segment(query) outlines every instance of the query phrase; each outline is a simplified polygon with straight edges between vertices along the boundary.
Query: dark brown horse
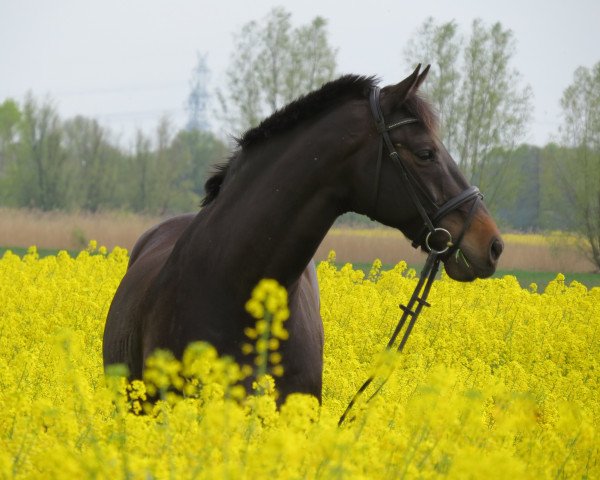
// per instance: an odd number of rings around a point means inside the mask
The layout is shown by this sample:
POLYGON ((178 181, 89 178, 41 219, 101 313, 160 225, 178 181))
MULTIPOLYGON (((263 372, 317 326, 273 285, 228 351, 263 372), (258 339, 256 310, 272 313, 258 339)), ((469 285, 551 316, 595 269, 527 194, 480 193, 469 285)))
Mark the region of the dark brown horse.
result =
POLYGON ((286 324, 290 338, 281 345, 285 374, 276 381, 282 399, 291 392, 306 392, 321 398, 322 379, 323 329, 313 255, 335 219, 346 211, 358 212, 399 230, 423 248, 423 212, 460 242, 461 255, 446 255, 443 259, 448 276, 463 282, 492 275, 503 247, 497 227, 478 197, 469 203, 475 188, 470 186, 436 135, 437 123, 431 108, 416 92, 428 73, 417 68, 413 74, 398 84, 377 90, 372 78, 346 75, 292 103, 244 134, 233 157, 207 183, 207 193, 201 212, 172 218, 144 233, 133 248, 128 268, 111 305, 104 333, 104 364, 126 364, 132 378, 141 378, 144 362, 155 349, 166 348, 179 357, 190 342, 202 340, 212 343, 222 355, 230 355, 243 365, 252 361, 241 352, 245 327, 253 323, 243 307, 255 285, 263 278, 274 278, 288 289, 290 317, 286 324), (397 150, 397 159, 382 154, 382 131, 388 136, 387 147, 397 150), (377 106, 387 123, 374 121, 373 100, 368 97, 375 88, 377 106), (407 188, 408 177, 417 188, 407 188))

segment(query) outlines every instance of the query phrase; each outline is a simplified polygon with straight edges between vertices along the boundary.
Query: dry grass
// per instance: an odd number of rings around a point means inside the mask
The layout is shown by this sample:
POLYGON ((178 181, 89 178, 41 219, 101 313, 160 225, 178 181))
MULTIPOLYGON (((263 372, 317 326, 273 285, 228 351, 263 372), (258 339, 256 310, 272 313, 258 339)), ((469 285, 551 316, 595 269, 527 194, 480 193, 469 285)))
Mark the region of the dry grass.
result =
POLYGON ((43 212, 28 210, 20 210, 0 208, 0 246, 15 247, 27 247, 33 244, 40 248, 77 250, 85 247, 90 240, 95 240, 110 249, 118 245, 130 250, 141 233, 161 220, 157 217, 145 216, 118 212, 90 214, 90 213, 43 212))
POLYGON ((377 229, 365 229, 335 228, 330 231, 321 244, 315 257, 320 260, 327 258, 328 253, 333 249, 336 253, 336 257, 339 262, 364 263, 369 263, 378 258, 385 264, 394 264, 403 259, 409 264, 418 264, 424 262, 424 254, 412 248, 409 241, 399 232, 394 230, 385 228, 377 229))
MULTIPOLYGON (((70 214, 59 212, 43 212, 0 208, 0 246, 11 247, 26 247, 35 244, 38 248, 65 249, 81 249, 93 238, 110 249, 117 245, 131 250, 137 238, 149 227, 159 222, 161 218, 126 213, 70 214)), ((403 259, 413 266, 424 262, 424 253, 415 250, 400 232, 390 229, 361 229, 337 228, 331 230, 322 243, 316 254, 317 260, 325 259, 330 250, 335 250, 339 262, 370 263, 377 257, 385 264, 393 264, 403 259)), ((505 237, 506 248, 498 268, 508 270, 514 269, 570 273, 594 271, 594 266, 580 251, 571 237, 510 234, 505 237)))
MULTIPOLYGON (((586 258, 575 243, 573 237, 554 234, 549 236, 522 234, 509 234, 504 238, 505 249, 497 268, 504 270, 521 270, 572 273, 595 271, 593 263, 586 258)), ((409 241, 398 231, 385 228, 370 230, 335 229, 330 232, 317 251, 317 259, 325 259, 330 250, 335 250, 337 260, 343 262, 368 263, 377 257, 385 264, 392 264, 401 259, 405 260, 410 264, 422 264, 425 258, 425 254, 412 248, 409 241)))

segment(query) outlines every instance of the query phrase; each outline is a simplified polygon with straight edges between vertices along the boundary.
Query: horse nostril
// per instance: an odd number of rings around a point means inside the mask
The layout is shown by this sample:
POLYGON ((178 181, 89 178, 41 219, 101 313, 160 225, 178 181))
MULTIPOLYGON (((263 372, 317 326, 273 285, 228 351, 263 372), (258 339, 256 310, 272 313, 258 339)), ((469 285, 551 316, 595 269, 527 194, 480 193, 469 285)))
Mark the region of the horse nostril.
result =
POLYGON ((490 250, 490 257, 493 263, 497 262, 503 250, 503 242, 499 239, 494 239, 491 245, 490 250))

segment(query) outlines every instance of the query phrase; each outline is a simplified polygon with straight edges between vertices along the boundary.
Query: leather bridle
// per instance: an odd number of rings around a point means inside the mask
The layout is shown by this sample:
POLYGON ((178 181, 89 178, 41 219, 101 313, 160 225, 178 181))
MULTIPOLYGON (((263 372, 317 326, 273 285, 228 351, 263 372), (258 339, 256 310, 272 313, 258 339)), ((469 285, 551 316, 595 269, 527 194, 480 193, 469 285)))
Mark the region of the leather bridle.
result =
POLYGON ((390 125, 386 125, 380 103, 380 91, 379 87, 372 87, 370 94, 370 106, 376 125, 377 130, 380 135, 379 151, 376 165, 375 184, 373 198, 373 206, 376 210, 379 193, 379 186, 383 156, 384 143, 392 163, 400 173, 400 177, 412 202, 423 221, 423 227, 417 236, 412 241, 413 247, 419 247, 425 234, 424 245, 428 252, 436 251, 438 255, 445 253, 449 254, 458 249, 459 245, 471 223, 477 203, 483 196, 476 186, 471 186, 456 196, 450 199, 440 206, 436 204, 421 183, 402 160, 389 136, 389 131, 402 126, 420 122, 415 118, 407 118, 390 125), (457 241, 453 242, 451 234, 445 229, 435 226, 443 217, 469 201, 473 202, 457 241), (447 237, 446 245, 440 250, 433 249, 429 243, 430 236, 440 233, 447 237), (426 205, 422 202, 424 198, 426 205))
MULTIPOLYGON (((430 306, 427 300, 432 284, 437 274, 442 256, 458 255, 460 244, 473 219, 476 207, 483 196, 477 187, 471 186, 438 207, 421 183, 402 160, 389 136, 389 131, 402 126, 419 122, 417 118, 407 118, 386 126, 380 103, 380 89, 374 86, 370 93, 370 106, 380 138, 373 197, 373 208, 376 214, 379 190, 384 143, 389 155, 389 158, 400 174, 404 187, 423 222, 421 230, 411 242, 416 249, 422 244, 428 252, 428 256, 415 289, 407 305, 399 305, 403 313, 386 347, 387 351, 392 349, 399 334, 403 329, 409 317, 410 319, 397 349, 398 353, 402 351, 421 311, 424 306, 430 306), (454 242, 449 231, 436 225, 445 216, 470 201, 473 201, 460 233, 454 242), (431 237, 437 234, 447 238, 442 243, 442 248, 437 249, 430 244, 431 237)), ((342 424, 355 403, 375 379, 375 375, 371 375, 356 392, 337 424, 342 424)), ((392 372, 391 368, 367 401, 371 400, 385 384, 392 372)))

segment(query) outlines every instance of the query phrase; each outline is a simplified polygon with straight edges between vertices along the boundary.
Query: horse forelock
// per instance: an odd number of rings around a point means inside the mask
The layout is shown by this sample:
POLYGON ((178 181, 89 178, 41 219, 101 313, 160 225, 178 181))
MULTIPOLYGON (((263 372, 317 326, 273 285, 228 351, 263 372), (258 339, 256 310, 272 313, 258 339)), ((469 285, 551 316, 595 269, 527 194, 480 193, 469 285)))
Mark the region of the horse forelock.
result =
POLYGON ((408 112, 412 116, 418 119, 430 133, 437 134, 439 129, 439 124, 440 124, 438 115, 435 109, 428 100, 418 93, 415 93, 407 98, 403 104, 403 106, 408 112))

